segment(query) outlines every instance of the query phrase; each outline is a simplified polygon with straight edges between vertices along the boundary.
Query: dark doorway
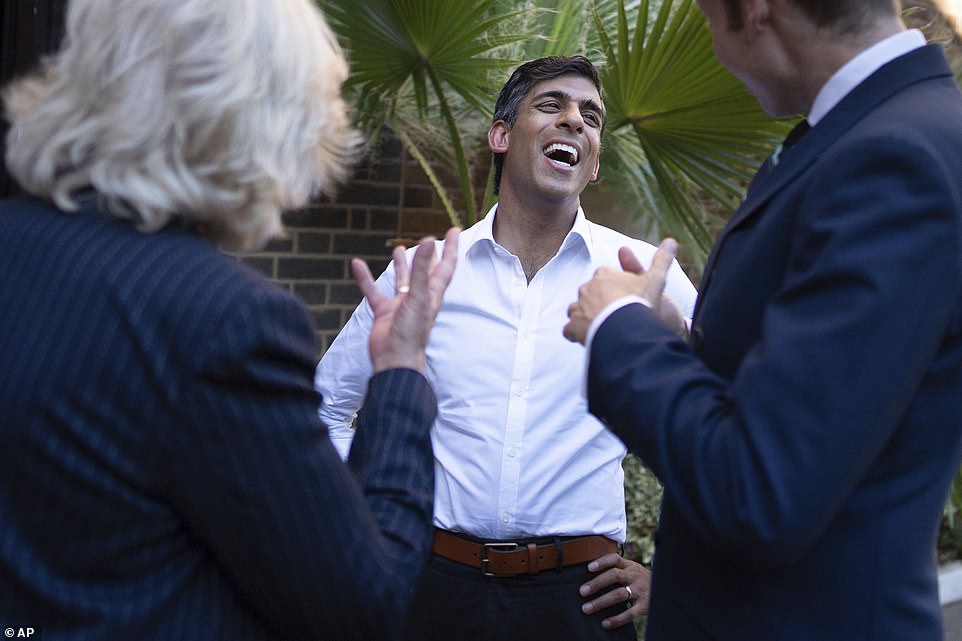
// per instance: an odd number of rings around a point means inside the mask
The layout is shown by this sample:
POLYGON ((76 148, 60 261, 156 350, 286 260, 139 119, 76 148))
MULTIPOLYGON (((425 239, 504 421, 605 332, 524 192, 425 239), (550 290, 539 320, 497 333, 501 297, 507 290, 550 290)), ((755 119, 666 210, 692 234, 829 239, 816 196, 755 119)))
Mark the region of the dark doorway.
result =
MULTIPOLYGON (((55 50, 60 44, 64 31, 64 19, 67 0, 3 0, 0 4, 0 86, 6 86, 10 80, 35 67, 42 56, 55 50)), ((15 187, 6 172, 5 166, 0 161, 0 197, 6 197, 15 193, 15 187)), ((3 118, 0 122, 0 152, 5 152, 5 141, 8 124, 3 118)))

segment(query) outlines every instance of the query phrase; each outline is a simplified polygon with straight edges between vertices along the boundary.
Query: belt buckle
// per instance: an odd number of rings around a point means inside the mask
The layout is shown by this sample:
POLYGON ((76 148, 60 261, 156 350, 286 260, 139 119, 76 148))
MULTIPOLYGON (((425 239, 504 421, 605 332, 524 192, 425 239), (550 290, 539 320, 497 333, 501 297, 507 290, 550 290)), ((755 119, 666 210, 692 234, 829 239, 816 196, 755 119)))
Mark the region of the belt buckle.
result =
POLYGON ((490 542, 481 544, 481 574, 488 577, 499 576, 495 573, 488 571, 489 560, 488 557, 488 551, 493 548, 508 551, 519 548, 518 547, 517 543, 509 542, 490 542))

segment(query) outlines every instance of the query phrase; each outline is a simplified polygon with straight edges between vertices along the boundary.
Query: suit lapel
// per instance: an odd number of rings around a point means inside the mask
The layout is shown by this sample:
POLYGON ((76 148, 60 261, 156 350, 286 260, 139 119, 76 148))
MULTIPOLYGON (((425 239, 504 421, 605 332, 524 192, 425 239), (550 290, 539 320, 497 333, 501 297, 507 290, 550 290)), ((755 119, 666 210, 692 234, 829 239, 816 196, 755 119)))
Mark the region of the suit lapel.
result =
POLYGON ((837 105, 794 147, 782 154, 777 165, 760 169, 748 190, 744 201, 733 214, 717 239, 707 261, 694 315, 696 319, 711 280, 711 274, 723 243, 727 235, 761 212, 768 202, 809 167, 834 143, 838 140, 869 112, 894 94, 919 81, 942 76, 952 76, 939 45, 928 45, 893 60, 879 69, 854 89, 837 105))

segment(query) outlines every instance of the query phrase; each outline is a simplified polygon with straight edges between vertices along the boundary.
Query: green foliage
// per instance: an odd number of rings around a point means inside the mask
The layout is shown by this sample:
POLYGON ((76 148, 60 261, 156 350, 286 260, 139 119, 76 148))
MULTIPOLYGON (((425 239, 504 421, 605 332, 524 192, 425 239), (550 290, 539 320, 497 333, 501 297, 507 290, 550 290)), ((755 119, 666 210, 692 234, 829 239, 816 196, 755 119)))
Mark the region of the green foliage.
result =
POLYGON ((533 36, 525 34, 512 34, 502 26, 519 15, 519 10, 494 12, 495 0, 481 0, 466 4, 458 0, 366 0, 360 3, 352 0, 317 0, 348 52, 352 70, 346 89, 354 92, 361 124, 375 137, 384 125, 401 134, 402 143, 412 151, 447 205, 452 225, 470 224, 476 217, 476 204, 459 112, 465 109, 482 114, 490 113, 492 73, 507 68, 513 61, 491 56, 490 51, 533 36), (457 170, 465 211, 464 219, 457 215, 430 162, 433 155, 457 170), (433 135, 420 137, 412 133, 411 123, 434 121, 438 115, 445 128, 444 138, 450 153, 424 143, 424 139, 438 138, 433 135))
POLYGON ((686 240, 699 260, 710 250, 712 236, 704 221, 701 195, 705 194, 729 211, 736 207, 759 162, 787 132, 788 123, 770 120, 736 77, 720 68, 712 52, 711 36, 706 22, 692 0, 663 2, 656 13, 646 0, 641 2, 632 26, 624 5, 619 2, 615 35, 596 12, 593 17, 606 59, 603 84, 612 129, 627 127, 634 132, 645 161, 640 166, 648 173, 642 184, 652 186, 645 194, 651 207, 662 213, 666 226, 686 240), (664 207, 660 207, 653 193, 656 188, 664 207))
POLYGON ((662 492, 662 486, 648 468, 643 465, 636 456, 629 454, 624 461, 627 525, 627 535, 625 547, 625 556, 650 567, 654 552, 654 534, 658 521, 662 492))
POLYGON ((602 156, 602 187, 617 192, 626 216, 643 218, 686 243, 696 265, 702 261, 711 241, 705 201, 726 210, 736 203, 750 173, 782 136, 786 125, 766 117, 742 85, 716 63, 704 18, 691 0, 634 1, 618 0, 484 0, 466 4, 458 0, 317 0, 348 53, 352 69, 348 89, 357 104, 361 126, 375 139, 385 125, 395 132, 427 174, 449 213, 452 224, 471 225, 479 210, 492 198, 489 179, 486 197, 477 197, 475 176, 490 158, 485 137, 495 99, 510 70, 524 60, 551 54, 585 53, 602 69, 609 124, 602 156), (457 175, 461 193, 453 193, 435 168, 451 168, 457 175))
MULTIPOLYGON (((663 490, 661 484, 636 456, 628 454, 623 462, 625 477, 626 511, 627 515, 627 532, 624 556, 651 568, 654 553, 654 534, 657 527, 663 490)), ((634 622, 638 639, 643 639, 647 617, 642 616, 637 618, 634 622)))
POLYGON ((939 538, 939 552, 942 560, 962 559, 962 469, 960 469, 953 482, 945 509, 943 514, 942 525, 939 538))

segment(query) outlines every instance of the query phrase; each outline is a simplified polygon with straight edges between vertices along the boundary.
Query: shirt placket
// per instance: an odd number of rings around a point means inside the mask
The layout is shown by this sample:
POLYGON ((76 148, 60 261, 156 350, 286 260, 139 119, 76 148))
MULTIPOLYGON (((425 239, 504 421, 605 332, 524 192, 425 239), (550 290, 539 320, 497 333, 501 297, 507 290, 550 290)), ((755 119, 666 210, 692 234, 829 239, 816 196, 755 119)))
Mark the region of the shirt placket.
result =
POLYGON ((534 339, 539 315, 542 288, 540 274, 527 284, 520 263, 516 262, 511 283, 511 297, 517 320, 514 355, 507 407, 501 462, 501 476, 499 486, 499 530, 504 536, 517 531, 518 507, 524 446, 525 425, 528 409, 530 387, 535 351, 534 339))

